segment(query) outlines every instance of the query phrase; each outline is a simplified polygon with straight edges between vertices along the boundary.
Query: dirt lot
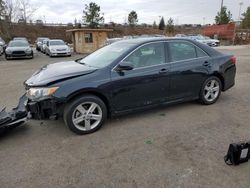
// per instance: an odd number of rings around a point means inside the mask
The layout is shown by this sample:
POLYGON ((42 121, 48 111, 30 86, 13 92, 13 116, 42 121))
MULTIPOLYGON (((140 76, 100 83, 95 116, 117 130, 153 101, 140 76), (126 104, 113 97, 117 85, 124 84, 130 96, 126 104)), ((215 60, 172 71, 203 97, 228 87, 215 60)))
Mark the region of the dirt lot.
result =
MULTIPOLYGON (((203 106, 194 102, 171 106, 110 120, 105 125, 101 130, 91 135, 77 136, 69 131, 62 121, 30 121, 23 126, 7 134, 0 137, 0 188, 23 187, 23 188, 46 187, 134 187, 235 187, 249 187, 250 171, 250 163, 246 163, 236 167, 231 167, 224 164, 223 158, 227 151, 229 143, 242 140, 250 140, 250 46, 219 49, 223 51, 234 54, 238 57, 236 86, 222 95, 219 101, 211 106, 203 106)), ((24 92, 22 83, 38 68, 48 63, 77 58, 76 56, 69 58, 50 58, 37 53, 34 60, 26 60, 6 61, 0 56, 0 107, 6 106, 13 107, 17 102, 18 97, 24 92)))

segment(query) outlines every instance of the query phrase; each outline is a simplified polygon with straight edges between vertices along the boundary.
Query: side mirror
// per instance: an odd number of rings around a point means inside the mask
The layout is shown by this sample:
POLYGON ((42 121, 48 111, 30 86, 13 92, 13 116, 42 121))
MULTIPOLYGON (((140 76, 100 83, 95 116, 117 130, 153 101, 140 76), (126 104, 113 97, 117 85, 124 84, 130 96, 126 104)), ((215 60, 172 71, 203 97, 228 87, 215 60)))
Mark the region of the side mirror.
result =
POLYGON ((125 71, 133 70, 134 69, 134 65, 133 67, 132 63, 128 62, 124 62, 126 61, 119 63, 117 67, 114 69, 118 72, 125 71))

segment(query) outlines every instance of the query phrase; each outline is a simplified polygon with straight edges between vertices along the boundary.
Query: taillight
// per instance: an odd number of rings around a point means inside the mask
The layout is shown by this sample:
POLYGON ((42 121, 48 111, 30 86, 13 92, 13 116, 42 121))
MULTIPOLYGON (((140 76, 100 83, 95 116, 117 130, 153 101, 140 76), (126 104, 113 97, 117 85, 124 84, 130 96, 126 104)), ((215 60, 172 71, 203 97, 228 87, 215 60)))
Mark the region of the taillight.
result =
POLYGON ((236 64, 236 57, 234 56, 230 58, 231 62, 234 64, 236 64))

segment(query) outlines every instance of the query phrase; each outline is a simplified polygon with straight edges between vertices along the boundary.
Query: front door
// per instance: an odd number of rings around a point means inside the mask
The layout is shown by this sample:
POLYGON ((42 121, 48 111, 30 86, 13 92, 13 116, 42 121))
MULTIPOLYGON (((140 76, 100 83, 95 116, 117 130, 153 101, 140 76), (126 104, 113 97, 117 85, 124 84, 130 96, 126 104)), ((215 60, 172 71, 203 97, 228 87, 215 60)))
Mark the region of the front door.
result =
POLYGON ((166 101, 168 96, 169 88, 169 82, 170 84, 169 76, 170 66, 167 62, 165 51, 165 46, 163 42, 155 42, 148 44, 144 45, 138 48, 126 58, 122 61, 128 62, 133 65, 134 69, 129 71, 117 72, 113 70, 111 73, 112 85, 112 104, 116 111, 124 111, 135 108, 139 108, 145 106, 154 104, 166 101))

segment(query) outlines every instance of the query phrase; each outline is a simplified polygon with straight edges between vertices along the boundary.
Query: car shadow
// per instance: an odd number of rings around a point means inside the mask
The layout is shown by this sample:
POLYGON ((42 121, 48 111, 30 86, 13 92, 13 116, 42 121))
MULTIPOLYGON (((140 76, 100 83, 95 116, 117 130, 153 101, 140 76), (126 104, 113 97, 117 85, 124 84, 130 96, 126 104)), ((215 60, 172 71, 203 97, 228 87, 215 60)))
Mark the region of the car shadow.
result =
POLYGON ((123 121, 127 119, 140 118, 146 116, 155 115, 155 114, 160 116, 164 116, 166 115, 168 111, 176 110, 184 107, 186 108, 189 106, 201 105, 199 102, 195 101, 188 102, 173 104, 166 105, 160 106, 155 107, 143 110, 139 110, 135 112, 132 112, 120 115, 113 117, 111 117, 107 120, 111 122, 119 120, 123 121))
MULTIPOLYGON (((106 129, 110 129, 113 125, 118 124, 122 122, 126 122, 128 120, 134 120, 142 118, 146 118, 153 115, 156 116, 166 116, 168 112, 176 110, 180 110, 184 108, 188 108, 196 106, 202 106, 199 102, 195 101, 190 101, 192 102, 187 102, 175 104, 171 104, 162 106, 154 107, 149 109, 143 110, 139 110, 135 112, 128 113, 117 116, 111 117, 109 117, 106 123, 108 125, 110 124, 111 126, 102 126, 104 127, 99 131, 105 131, 106 129)), ((77 136, 69 130, 66 125, 64 126, 60 126, 64 124, 64 122, 61 117, 57 121, 57 123, 53 123, 54 120, 41 121, 36 123, 32 122, 34 123, 29 122, 28 124, 26 123, 14 129, 0 132, 0 141, 9 138, 7 139, 27 133, 27 131, 29 131, 30 126, 36 126, 36 124, 38 124, 43 127, 47 129, 50 132, 57 132, 59 137, 63 137, 64 138, 66 137, 77 136), (51 125, 53 124, 54 126, 51 125)), ((226 97, 221 100, 217 102, 225 102, 230 99, 226 97)))

